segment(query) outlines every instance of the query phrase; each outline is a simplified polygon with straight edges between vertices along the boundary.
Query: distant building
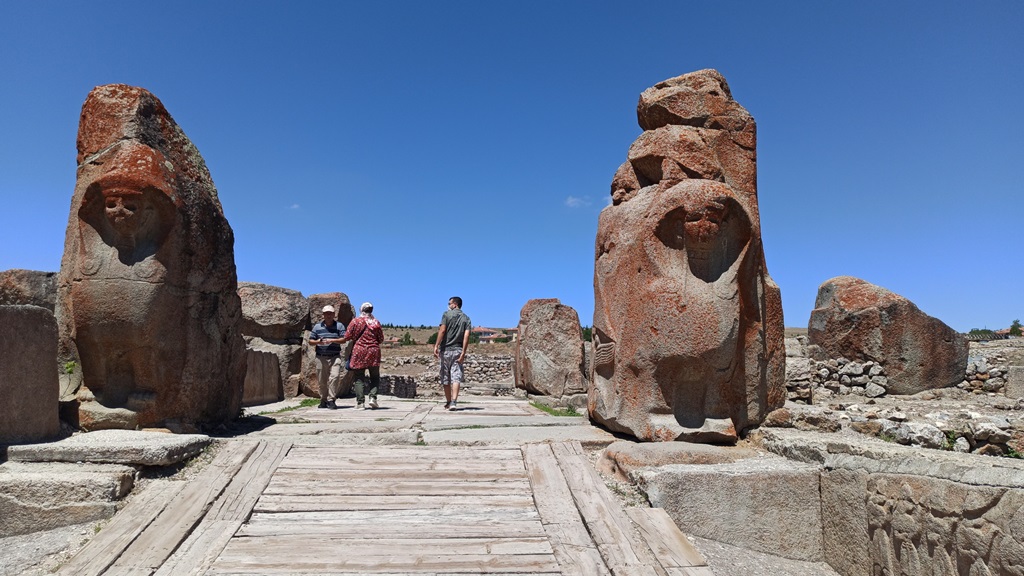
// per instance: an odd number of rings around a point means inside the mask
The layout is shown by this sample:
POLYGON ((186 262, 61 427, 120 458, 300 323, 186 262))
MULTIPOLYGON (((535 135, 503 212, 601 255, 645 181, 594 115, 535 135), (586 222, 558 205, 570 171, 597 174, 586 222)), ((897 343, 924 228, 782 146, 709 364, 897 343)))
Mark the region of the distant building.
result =
POLYGON ((514 342, 518 335, 518 328, 505 329, 501 329, 482 327, 471 328, 471 334, 476 335, 481 343, 492 343, 506 339, 514 342))

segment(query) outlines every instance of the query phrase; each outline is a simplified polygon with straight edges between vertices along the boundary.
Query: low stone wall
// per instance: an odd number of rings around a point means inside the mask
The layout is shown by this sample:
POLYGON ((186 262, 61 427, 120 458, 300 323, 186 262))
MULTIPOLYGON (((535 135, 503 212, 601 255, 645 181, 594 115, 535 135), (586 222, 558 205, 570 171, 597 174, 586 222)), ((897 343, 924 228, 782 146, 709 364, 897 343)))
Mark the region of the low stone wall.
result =
POLYGON ((401 398, 415 398, 417 394, 417 383, 415 378, 411 376, 393 375, 382 375, 378 392, 381 395, 386 395, 401 398))
POLYGON ((1024 562, 1024 461, 915 449, 872 440, 850 439, 794 431, 764 430, 762 446, 789 458, 821 466, 820 493, 808 492, 806 504, 814 507, 814 499, 820 498, 824 560, 843 576, 870 574, 911 575, 928 574, 957 575, 1019 574, 1024 562))
POLYGON ((775 454, 765 455, 743 447, 688 448, 671 442, 668 446, 609 448, 600 463, 629 474, 653 506, 664 508, 684 533, 796 560, 826 562, 842 576, 884 575, 893 576, 1020 575, 1024 566, 1024 461, 916 448, 843 433, 822 433, 762 428, 750 436, 752 444, 775 454))
MULTIPOLYGON (((836 395, 854 395, 869 398, 875 398, 889 394, 890 383, 884 367, 880 364, 872 361, 861 362, 840 358, 828 358, 820 347, 808 343, 807 337, 786 338, 786 374, 787 398, 795 402, 810 403, 812 398, 821 399, 836 395)), ((971 343, 971 354, 963 379, 956 387, 974 394, 995 394, 1016 397, 1007 385, 1009 367, 1006 363, 1007 359, 997 350, 983 350, 978 343, 971 343)), ((1004 346, 1011 347, 1018 344, 1010 341, 1004 346)))
MULTIPOLYGON (((505 396, 516 395, 513 372, 513 360, 511 355, 498 355, 468 354, 464 364, 464 380, 459 394, 490 396, 505 396)), ((414 391, 415 395, 422 397, 443 395, 443 389, 440 383, 440 365, 438 360, 431 355, 416 355, 412 356, 393 357, 384 359, 381 366, 382 383, 389 378, 402 378, 414 391), (405 373, 400 375, 395 372, 405 373)))

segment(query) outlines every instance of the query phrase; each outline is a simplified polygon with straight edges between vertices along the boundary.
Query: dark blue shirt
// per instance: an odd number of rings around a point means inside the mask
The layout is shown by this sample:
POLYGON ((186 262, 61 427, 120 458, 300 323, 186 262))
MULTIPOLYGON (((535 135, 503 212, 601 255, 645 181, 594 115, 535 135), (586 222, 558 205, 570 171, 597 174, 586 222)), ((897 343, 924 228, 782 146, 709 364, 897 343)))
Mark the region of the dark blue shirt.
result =
MULTIPOLYGON (((333 326, 326 326, 324 322, 317 323, 312 329, 310 336, 310 340, 315 340, 343 338, 345 335, 345 326, 336 320, 333 326)), ((338 356, 341 352, 341 344, 337 343, 333 343, 326 345, 316 345, 316 356, 338 356)))

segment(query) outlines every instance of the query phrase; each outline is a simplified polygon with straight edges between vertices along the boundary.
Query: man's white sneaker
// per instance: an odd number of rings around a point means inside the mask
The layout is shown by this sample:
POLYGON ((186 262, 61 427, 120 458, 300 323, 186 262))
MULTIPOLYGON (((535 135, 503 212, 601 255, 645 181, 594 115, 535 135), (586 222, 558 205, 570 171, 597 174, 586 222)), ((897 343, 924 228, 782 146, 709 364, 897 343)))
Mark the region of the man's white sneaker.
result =
POLYGON ((369 401, 369 408, 373 409, 377 409, 379 406, 376 400, 374 399, 373 399, 369 401))

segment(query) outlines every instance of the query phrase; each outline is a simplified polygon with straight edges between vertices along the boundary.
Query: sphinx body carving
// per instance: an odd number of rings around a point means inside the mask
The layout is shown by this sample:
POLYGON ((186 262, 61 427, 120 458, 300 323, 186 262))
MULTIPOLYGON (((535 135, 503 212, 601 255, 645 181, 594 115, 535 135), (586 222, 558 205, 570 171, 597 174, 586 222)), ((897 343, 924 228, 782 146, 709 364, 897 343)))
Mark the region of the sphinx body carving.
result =
POLYGON ((111 84, 94 89, 84 104, 79 134, 79 169, 58 283, 57 317, 60 328, 60 361, 80 364, 79 381, 64 377, 62 396, 80 401, 79 424, 90 429, 181 425, 184 430, 197 423, 223 421, 238 415, 244 371, 244 344, 238 331, 241 316, 233 258, 233 237, 201 157, 157 99, 143 89, 111 84))
POLYGON ((754 121, 731 97, 724 79, 715 71, 702 71, 669 80, 645 92, 638 107, 641 126, 648 129, 636 142, 612 182, 613 204, 601 213, 595 252, 594 364, 588 406, 594 419, 612 429, 646 440, 734 441, 742 431, 760 423, 766 413, 784 401, 781 297, 765 268, 756 202, 754 121))

